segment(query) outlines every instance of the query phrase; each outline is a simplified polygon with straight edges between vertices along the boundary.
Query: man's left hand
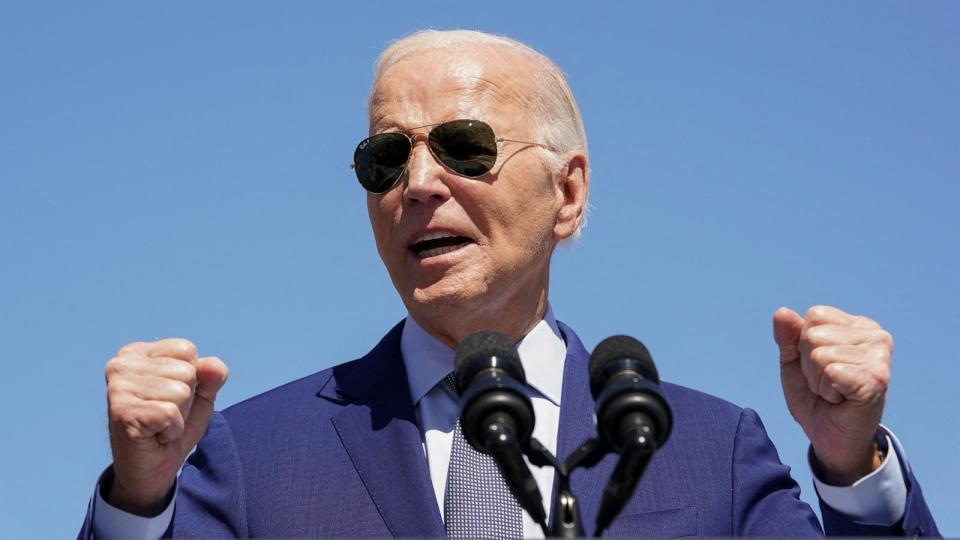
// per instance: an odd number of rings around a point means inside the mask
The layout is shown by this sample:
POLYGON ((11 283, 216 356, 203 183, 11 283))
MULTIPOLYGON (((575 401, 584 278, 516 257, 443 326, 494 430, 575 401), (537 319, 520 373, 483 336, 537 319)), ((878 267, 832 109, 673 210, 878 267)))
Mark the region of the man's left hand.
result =
POLYGON ((880 422, 889 381, 893 341, 892 336, 873 320, 866 317, 850 315, 834 307, 814 306, 808 310, 805 317, 788 308, 781 308, 773 314, 773 333, 780 350, 781 381, 789 410, 809 438, 822 469, 823 481, 835 485, 849 485, 881 466, 881 457, 873 441, 880 422))

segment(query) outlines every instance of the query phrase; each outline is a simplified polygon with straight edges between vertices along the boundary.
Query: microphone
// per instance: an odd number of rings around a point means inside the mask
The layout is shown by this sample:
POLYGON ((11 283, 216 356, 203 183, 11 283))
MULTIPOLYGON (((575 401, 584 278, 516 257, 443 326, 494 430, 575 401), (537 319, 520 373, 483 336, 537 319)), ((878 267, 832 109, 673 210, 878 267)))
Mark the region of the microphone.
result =
POLYGON ((604 339, 594 350, 588 366, 591 392, 595 400, 598 429, 602 441, 619 454, 620 458, 604 490, 597 519, 597 537, 605 530, 630 499, 653 453, 668 439, 672 426, 672 415, 670 407, 660 390, 658 373, 648 350, 641 342, 631 337, 621 335, 604 339))
POLYGON ((455 355, 455 377, 458 392, 461 396, 460 423, 465 439, 479 452, 492 455, 511 492, 520 505, 538 523, 545 528, 546 516, 539 489, 523 459, 524 451, 529 450, 535 421, 532 402, 525 392, 525 374, 515 345, 500 332, 481 331, 470 335, 461 342, 455 355))

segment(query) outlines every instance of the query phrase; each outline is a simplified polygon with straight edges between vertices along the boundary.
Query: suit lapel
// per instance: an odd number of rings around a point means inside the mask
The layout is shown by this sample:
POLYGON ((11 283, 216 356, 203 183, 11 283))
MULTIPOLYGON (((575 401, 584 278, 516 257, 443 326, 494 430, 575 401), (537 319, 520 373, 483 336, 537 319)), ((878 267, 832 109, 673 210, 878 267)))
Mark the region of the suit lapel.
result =
MULTIPOLYGON (((355 363, 335 369, 336 389, 320 391, 321 397, 349 400, 349 405, 331 419, 342 443, 386 525, 394 536, 425 537, 445 535, 422 446, 422 441, 400 352, 401 323, 394 328, 370 353, 355 363)), ((557 323, 568 347, 565 361, 558 441, 558 456, 565 457, 586 440, 596 435, 592 414, 585 413, 594 409, 587 373, 588 353, 574 332, 562 323, 557 323)), ((589 471, 577 470, 572 479, 573 492, 578 496, 587 536, 592 534, 599 498, 609 473, 608 460, 589 471)))
POLYGON ((335 373, 337 394, 348 399, 350 404, 331 419, 343 445, 376 507, 392 535, 403 537, 420 537, 441 536, 445 534, 431 480, 400 351, 400 337, 404 323, 400 323, 365 357, 335 373))
MULTIPOLYGON (((589 355, 576 334, 568 326, 558 322, 558 326, 563 334, 567 348, 567 355, 565 361, 558 439, 558 457, 563 460, 585 441, 597 435, 593 411, 595 407, 594 401, 589 389, 588 367, 589 355)), ((583 524, 586 536, 592 536, 601 495, 615 460, 613 456, 607 456, 603 461, 592 469, 575 471, 571 479, 571 489, 578 499, 583 524)))

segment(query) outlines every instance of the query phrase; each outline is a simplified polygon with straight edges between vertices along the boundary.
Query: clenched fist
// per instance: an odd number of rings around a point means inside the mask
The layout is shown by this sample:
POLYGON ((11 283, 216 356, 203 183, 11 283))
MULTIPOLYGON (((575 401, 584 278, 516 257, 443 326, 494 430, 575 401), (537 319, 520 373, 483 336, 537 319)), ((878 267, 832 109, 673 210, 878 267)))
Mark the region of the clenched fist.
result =
POLYGON ((893 341, 891 335, 876 322, 866 317, 851 315, 830 306, 816 306, 809 309, 804 317, 787 308, 781 308, 773 315, 773 333, 780 350, 781 381, 789 410, 809 439, 826 476, 823 480, 835 485, 849 485, 880 466, 880 456, 874 444, 874 438, 880 422, 889 381, 893 341))
POLYGON ((110 503, 126 511, 142 515, 154 515, 162 511, 181 465, 206 430, 213 410, 216 395, 227 379, 228 369, 220 359, 213 357, 198 357, 196 346, 188 340, 173 338, 146 343, 139 342, 126 345, 107 364, 105 370, 106 377, 110 439, 114 461, 114 474, 108 497, 110 503))

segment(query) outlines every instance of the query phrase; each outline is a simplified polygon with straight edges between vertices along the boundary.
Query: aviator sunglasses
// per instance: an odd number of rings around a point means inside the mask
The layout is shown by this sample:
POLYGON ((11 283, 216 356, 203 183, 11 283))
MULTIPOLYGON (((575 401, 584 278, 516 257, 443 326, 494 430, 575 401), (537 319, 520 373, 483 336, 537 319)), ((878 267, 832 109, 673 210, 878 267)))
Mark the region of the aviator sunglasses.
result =
POLYGON ((444 167, 457 174, 469 178, 476 178, 490 172, 497 160, 499 142, 513 142, 538 146, 554 151, 551 147, 538 143, 497 137, 492 128, 486 123, 478 120, 460 119, 442 123, 429 124, 401 132, 387 132, 374 135, 361 141, 354 152, 353 168, 362 187, 373 193, 383 193, 391 189, 401 177, 412 153, 414 140, 407 132, 430 127, 426 142, 432 154, 444 167))

